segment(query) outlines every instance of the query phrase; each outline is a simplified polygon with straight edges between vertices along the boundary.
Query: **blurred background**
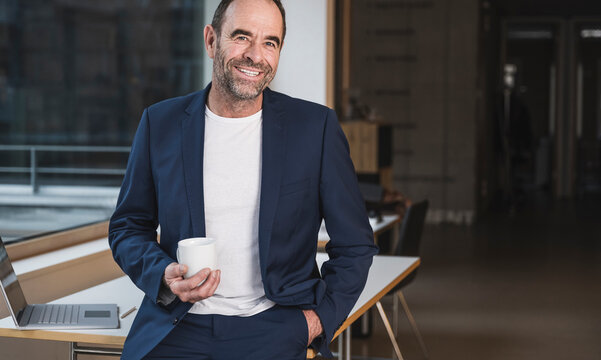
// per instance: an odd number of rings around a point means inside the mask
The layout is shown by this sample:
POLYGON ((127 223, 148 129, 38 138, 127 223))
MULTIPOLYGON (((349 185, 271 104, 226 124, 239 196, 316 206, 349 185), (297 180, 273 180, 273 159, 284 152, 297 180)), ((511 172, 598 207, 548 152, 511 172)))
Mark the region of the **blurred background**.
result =
MULTIPOLYGON (((422 265, 417 279, 405 292, 433 359, 600 359, 601 307, 601 118, 601 2, 579 0, 286 0, 288 32, 279 71, 272 88, 335 108, 347 137, 360 182, 378 185, 394 198, 430 201, 421 246, 422 265)), ((0 0, 0 234, 6 242, 17 242, 45 233, 106 220, 113 210, 135 130, 144 107, 164 99, 197 91, 209 83, 212 65, 204 52, 202 29, 210 20, 218 1, 169 0, 0 0)), ((391 358, 391 349, 379 319, 374 317, 369 335, 353 340, 353 354, 360 359, 391 358)), ((424 357, 409 328, 401 323, 399 342, 408 359, 424 357)))

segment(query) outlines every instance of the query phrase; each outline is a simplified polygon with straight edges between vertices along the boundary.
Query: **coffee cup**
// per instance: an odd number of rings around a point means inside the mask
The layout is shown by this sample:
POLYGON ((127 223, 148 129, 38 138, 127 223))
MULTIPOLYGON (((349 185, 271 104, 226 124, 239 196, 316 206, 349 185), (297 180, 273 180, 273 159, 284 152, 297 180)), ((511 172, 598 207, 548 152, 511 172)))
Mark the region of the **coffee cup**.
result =
POLYGON ((178 241, 177 256, 178 263, 187 265, 188 270, 184 277, 188 278, 194 275, 201 270, 205 268, 215 269, 216 265, 216 256, 215 239, 208 237, 198 237, 194 238, 189 238, 178 241))

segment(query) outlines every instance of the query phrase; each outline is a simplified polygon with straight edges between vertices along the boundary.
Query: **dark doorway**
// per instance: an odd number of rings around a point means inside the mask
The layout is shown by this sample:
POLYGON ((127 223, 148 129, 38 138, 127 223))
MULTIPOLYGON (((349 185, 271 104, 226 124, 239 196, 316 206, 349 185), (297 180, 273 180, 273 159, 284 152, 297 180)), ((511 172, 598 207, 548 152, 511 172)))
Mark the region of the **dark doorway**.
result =
POLYGON ((497 167, 496 181, 499 186, 497 201, 511 208, 518 206, 532 194, 536 194, 548 197, 552 196, 554 166, 553 155, 555 146, 556 122, 559 95, 557 87, 561 49, 560 37, 562 25, 562 21, 551 19, 504 19, 501 29, 501 42, 499 78, 499 90, 494 101, 494 148, 497 167))
POLYGON ((533 0, 491 0, 482 2, 481 39, 481 85, 486 97, 481 108, 481 121, 478 134, 484 139, 479 145, 479 210, 519 205, 535 200, 576 199, 601 193, 601 2, 578 0, 568 2, 533 0))
POLYGON ((576 79, 576 94, 575 115, 576 121, 575 158, 575 194, 580 197, 601 192, 601 21, 581 21, 575 20, 572 25, 572 33, 574 40, 574 60, 576 79))

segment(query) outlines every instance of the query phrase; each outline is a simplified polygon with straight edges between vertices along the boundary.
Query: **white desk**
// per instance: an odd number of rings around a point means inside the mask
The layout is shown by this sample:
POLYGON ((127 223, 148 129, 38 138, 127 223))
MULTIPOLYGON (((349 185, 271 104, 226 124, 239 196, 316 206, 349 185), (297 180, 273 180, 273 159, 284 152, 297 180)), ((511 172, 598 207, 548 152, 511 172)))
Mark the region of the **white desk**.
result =
MULTIPOLYGON (((335 338, 378 301, 405 277, 419 266, 419 258, 409 257, 376 256, 370 269, 367 282, 365 287, 349 316, 335 335, 335 338)), ((31 330, 25 331, 15 329, 12 319, 8 317, 0 320, 0 336, 6 337, 25 338, 45 340, 65 341, 73 344, 80 342, 108 345, 122 347, 131 326, 136 313, 135 312, 120 321, 120 329, 79 330, 31 330)), ((144 295, 126 276, 105 283, 56 300, 51 303, 117 303, 121 314, 134 306, 139 307, 144 295)), ((328 258, 326 254, 319 253, 316 260, 320 266, 328 258)))
MULTIPOLYGON (((380 234, 394 226, 399 223, 401 219, 398 215, 382 215, 382 221, 378 222, 375 218, 370 218, 369 221, 372 228, 374 232, 374 236, 377 244, 377 238, 380 234)), ((318 243, 320 248, 326 247, 324 246, 330 239, 329 235, 326 228, 325 224, 323 220, 318 234, 318 243)))
MULTIPOLYGON (((420 264, 420 258, 416 257, 380 256, 375 256, 372 265, 370 269, 365 287, 347 318, 338 331, 335 333, 334 338, 339 337, 338 358, 343 360, 343 340, 346 344, 345 355, 345 359, 351 360, 350 347, 350 326, 391 290, 417 268, 420 264), (345 331, 345 337, 338 336, 345 331)), ((317 260, 320 265, 327 259, 327 254, 318 254, 317 260)))

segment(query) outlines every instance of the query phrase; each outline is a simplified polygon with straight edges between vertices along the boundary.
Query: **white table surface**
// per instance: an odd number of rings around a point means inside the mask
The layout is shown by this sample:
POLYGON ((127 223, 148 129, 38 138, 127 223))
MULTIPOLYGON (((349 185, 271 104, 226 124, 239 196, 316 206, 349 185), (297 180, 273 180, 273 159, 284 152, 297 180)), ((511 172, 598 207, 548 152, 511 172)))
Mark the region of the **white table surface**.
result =
MULTIPOLYGON (((420 259, 416 257, 376 256, 370 269, 366 286, 350 314, 348 319, 352 320, 360 315, 359 310, 365 311, 366 304, 370 307, 386 293, 386 288, 390 288, 401 280, 408 270, 418 265, 420 259)), ((125 276, 56 300, 51 303, 118 303, 120 315, 134 306, 139 307, 144 295, 142 291, 135 287, 129 278, 125 276)), ((134 312, 124 319, 120 319, 120 329, 112 329, 68 330, 38 330, 29 337, 41 339, 56 339, 56 336, 45 336, 44 333, 60 333, 86 335, 85 342, 94 342, 94 335, 102 336, 97 343, 105 343, 107 337, 119 337, 121 342, 125 339, 137 312, 134 312)), ((10 316, 0 320, 0 336, 11 336, 11 329, 16 329, 10 316), (3 329, 10 331, 1 331, 3 329)), ((317 261, 320 267, 323 262, 327 260, 327 254, 317 253, 317 261)), ((13 330, 19 333, 23 331, 13 330)))
MULTIPOLYGON (((399 215, 382 215, 382 221, 378 222, 376 218, 369 218, 370 224, 374 232, 374 234, 378 234, 381 230, 399 221, 399 215)), ((326 229, 325 222, 322 221, 320 229, 318 235, 318 241, 329 241, 330 239, 326 229)))
MULTIPOLYGON (((370 302, 373 304, 389 291, 381 295, 385 288, 392 288, 410 273, 409 269, 416 268, 419 264, 419 257, 380 256, 375 256, 373 263, 369 271, 367 282, 365 287, 348 317, 354 317, 356 312, 370 302)), ((318 254, 318 263, 320 255, 328 256, 325 254, 318 254)))

